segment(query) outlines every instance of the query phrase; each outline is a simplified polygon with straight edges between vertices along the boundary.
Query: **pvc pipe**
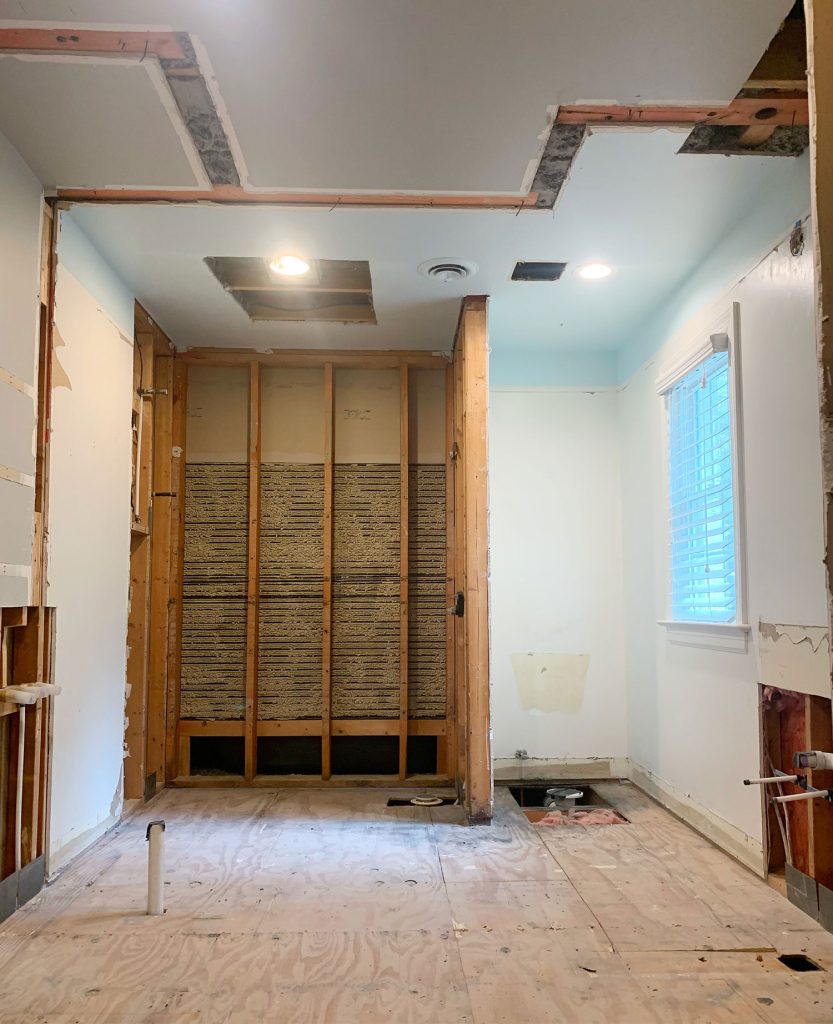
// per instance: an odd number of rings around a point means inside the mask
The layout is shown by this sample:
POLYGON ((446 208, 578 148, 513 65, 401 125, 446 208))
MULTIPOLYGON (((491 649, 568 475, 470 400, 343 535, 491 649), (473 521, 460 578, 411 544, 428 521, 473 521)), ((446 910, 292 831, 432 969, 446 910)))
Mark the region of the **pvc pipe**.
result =
POLYGON ((35 704, 38 698, 37 693, 32 690, 28 690, 21 686, 7 687, 0 690, 0 697, 7 702, 22 706, 35 704))
POLYGON ((147 828, 146 837, 149 845, 148 850, 148 892, 147 911, 148 915, 158 916, 164 914, 164 842, 165 822, 161 820, 150 822, 147 828))
POLYGON ((16 786, 15 819, 15 843, 14 856, 16 873, 20 873, 22 862, 22 817, 23 795, 24 763, 24 749, 26 710, 25 704, 21 703, 19 707, 18 748, 16 786))
POLYGON ((804 752, 796 753, 794 762, 797 767, 807 768, 817 770, 833 770, 833 753, 813 750, 804 752))
POLYGON ((811 789, 806 791, 794 794, 790 794, 771 798, 773 803, 783 803, 821 798, 828 799, 830 798, 828 790, 818 789, 811 789))
POLYGON ((752 785, 757 785, 776 784, 786 782, 796 783, 799 777, 796 775, 776 775, 774 776, 748 779, 743 780, 743 784, 747 786, 752 785))

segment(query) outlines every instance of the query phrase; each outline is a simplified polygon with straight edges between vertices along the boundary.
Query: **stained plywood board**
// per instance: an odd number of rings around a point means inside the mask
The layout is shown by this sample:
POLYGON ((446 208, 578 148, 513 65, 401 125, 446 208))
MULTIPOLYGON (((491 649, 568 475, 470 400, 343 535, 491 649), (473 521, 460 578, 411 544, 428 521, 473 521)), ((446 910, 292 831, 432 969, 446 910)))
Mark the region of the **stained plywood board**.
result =
POLYGON ((324 368, 278 367, 264 367, 261 372, 261 457, 263 463, 324 463, 324 368))
POLYGON ((188 463, 246 463, 248 458, 249 410, 249 371, 247 367, 194 366, 189 369, 188 386, 186 436, 186 457, 188 463))
POLYGON ((412 369, 409 373, 409 463, 444 465, 446 459, 445 420, 445 384, 446 370, 412 369))
POLYGON ((75 186, 84 187, 169 185, 193 187, 201 183, 165 104, 173 105, 156 62, 149 57, 145 62, 72 60, 0 54, 0 128, 15 146, 35 173, 48 187, 75 186))
POLYGON ((351 369, 338 368, 335 373, 334 415, 335 429, 335 463, 350 463, 399 464, 399 372, 395 370, 351 369))

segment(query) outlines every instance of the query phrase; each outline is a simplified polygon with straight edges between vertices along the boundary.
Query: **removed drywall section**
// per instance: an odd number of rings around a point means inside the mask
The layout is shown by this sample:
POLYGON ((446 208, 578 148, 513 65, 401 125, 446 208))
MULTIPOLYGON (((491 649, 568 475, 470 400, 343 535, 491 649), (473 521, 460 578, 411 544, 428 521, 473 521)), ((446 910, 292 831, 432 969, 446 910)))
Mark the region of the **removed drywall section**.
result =
POLYGON ((760 621, 759 626, 759 641, 760 681, 763 685, 831 699, 829 629, 825 626, 782 625, 760 621))
POLYGON ((0 350, 0 607, 30 604, 34 502, 34 436, 36 421, 36 369, 38 354, 39 281, 42 192, 40 184, 6 138, 0 134, 0 193, 3 197, 0 234, 0 308, 2 315, 0 350))
MULTIPOLYGON (((725 279, 719 304, 705 307, 631 378, 620 394, 622 453, 626 663, 627 667, 629 751, 635 780, 651 779, 650 791, 697 826, 702 809, 724 825, 710 837, 762 870, 759 850, 762 837, 760 794, 739 783, 760 768, 758 697, 757 623, 822 622, 826 619, 816 365, 811 248, 793 256, 786 238, 736 285, 725 279), (754 626, 748 651, 718 649, 704 638, 701 647, 674 644, 658 621, 667 618, 667 582, 664 545, 666 505, 661 401, 654 385, 659 367, 672 362, 681 345, 699 335, 731 302, 739 302, 742 367, 743 452, 746 514, 747 619, 754 626), (746 837, 738 846, 737 831, 746 837)), ((691 297, 680 296, 680 309, 687 308, 691 297)))
POLYGON ((60 361, 73 387, 53 389, 50 458, 50 519, 48 569, 48 603, 56 606, 55 682, 63 688, 55 707, 50 840, 50 870, 54 870, 105 830, 117 818, 121 807, 130 539, 132 338, 107 314, 111 308, 132 315, 133 299, 116 289, 114 275, 87 243, 70 229, 59 241, 54 323, 62 341, 60 361), (83 271, 84 283, 71 271, 68 263, 83 271), (71 259, 64 263, 65 245, 71 259))
POLYGON ((496 760, 512 758, 516 750, 525 749, 531 758, 575 760, 624 758, 627 754, 625 685, 623 660, 618 393, 492 389, 490 393, 491 658, 494 752, 496 760))

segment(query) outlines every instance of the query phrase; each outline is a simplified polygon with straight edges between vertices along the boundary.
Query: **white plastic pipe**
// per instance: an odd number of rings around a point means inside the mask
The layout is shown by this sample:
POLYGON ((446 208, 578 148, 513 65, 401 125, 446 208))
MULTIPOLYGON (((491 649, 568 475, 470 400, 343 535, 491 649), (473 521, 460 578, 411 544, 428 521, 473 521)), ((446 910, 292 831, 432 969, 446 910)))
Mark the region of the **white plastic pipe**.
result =
POLYGON ((147 828, 146 838, 149 844, 148 853, 148 894, 147 911, 148 915, 158 916, 164 914, 164 843, 165 821, 159 820, 150 823, 147 828))
POLYGON ((833 770, 833 753, 822 751, 807 751, 796 754, 796 766, 818 770, 833 770))
POLYGON ((783 803, 821 798, 828 799, 828 790, 816 789, 818 790, 810 790, 798 793, 775 797, 771 798, 773 803, 783 803))
POLYGON ((775 776, 747 779, 743 780, 743 785, 759 785, 774 784, 788 782, 794 783, 798 781, 798 775, 779 775, 775 776))
POLYGON ((6 702, 22 706, 35 704, 38 698, 38 694, 33 690, 21 686, 7 687, 0 691, 0 698, 6 702))

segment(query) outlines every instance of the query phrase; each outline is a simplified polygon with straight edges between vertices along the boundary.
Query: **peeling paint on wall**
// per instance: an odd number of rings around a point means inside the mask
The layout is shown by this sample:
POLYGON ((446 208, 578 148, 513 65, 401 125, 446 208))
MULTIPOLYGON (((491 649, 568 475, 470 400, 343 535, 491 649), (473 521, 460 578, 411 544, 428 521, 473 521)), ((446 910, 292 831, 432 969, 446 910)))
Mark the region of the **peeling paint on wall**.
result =
POLYGON ((760 682, 767 686, 830 698, 831 692, 829 633, 826 627, 814 626, 774 624, 761 621, 759 625, 760 682))
POLYGON ((521 706, 527 711, 557 712, 574 714, 580 711, 583 704, 589 660, 588 654, 528 653, 511 655, 511 660, 521 706))

